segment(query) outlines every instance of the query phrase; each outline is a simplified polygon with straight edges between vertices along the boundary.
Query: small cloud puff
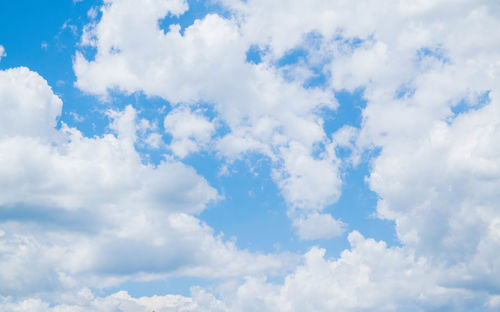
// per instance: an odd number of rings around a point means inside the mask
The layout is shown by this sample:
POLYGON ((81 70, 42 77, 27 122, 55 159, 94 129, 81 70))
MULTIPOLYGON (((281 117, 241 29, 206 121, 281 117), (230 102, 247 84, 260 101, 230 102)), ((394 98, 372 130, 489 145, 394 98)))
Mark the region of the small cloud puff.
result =
POLYGON ((198 111, 191 111, 186 108, 178 108, 169 113, 164 120, 164 130, 172 136, 172 140, 170 147, 175 155, 181 158, 185 157, 190 153, 199 151, 201 148, 206 147, 215 131, 215 125, 198 111))
POLYGON ((293 225, 297 228, 297 232, 300 239, 304 240, 327 239, 342 235, 345 231, 346 224, 340 220, 334 219, 331 215, 327 214, 314 213, 305 217, 294 220, 293 225))
POLYGON ((5 50, 5 49, 1 44, 0 47, 0 62, 2 58, 8 55, 6 53, 5 50))

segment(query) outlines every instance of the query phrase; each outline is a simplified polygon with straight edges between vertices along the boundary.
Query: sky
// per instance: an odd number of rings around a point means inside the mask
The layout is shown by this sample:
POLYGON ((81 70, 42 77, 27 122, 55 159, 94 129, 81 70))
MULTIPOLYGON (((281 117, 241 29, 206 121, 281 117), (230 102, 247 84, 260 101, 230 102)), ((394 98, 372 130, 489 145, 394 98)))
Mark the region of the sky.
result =
POLYGON ((249 0, 20 0, 0 2, 0 307, 0 311, 157 311, 498 311, 500 307, 500 87, 500 2, 488 0, 349 1, 249 0))

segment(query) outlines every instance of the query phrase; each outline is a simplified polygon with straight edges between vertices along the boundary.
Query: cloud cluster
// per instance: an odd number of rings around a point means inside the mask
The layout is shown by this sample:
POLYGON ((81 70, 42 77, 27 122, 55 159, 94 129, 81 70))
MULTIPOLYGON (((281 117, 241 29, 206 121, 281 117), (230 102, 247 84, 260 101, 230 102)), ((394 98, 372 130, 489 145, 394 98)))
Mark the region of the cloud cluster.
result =
POLYGON ((218 192, 191 168, 180 162, 167 157, 157 166, 143 162, 134 145, 137 140, 138 121, 135 109, 129 106, 122 111, 109 111, 109 133, 99 137, 87 138, 76 129, 63 124, 57 130, 55 127, 62 108, 62 102, 52 91, 44 79, 26 68, 15 68, 0 72, 0 106, 3 112, 0 139, 0 204, 1 208, 0 241, 0 293, 22 296, 61 290, 77 289, 83 285, 94 287, 106 287, 131 278, 146 280, 174 274, 202 276, 214 278, 278 269, 282 268, 281 257, 255 254, 238 250, 232 242, 225 242, 195 216, 205 208, 207 203, 218 199, 218 192))
POLYGON ((47 303, 39 300, 29 299, 21 301, 3 300, 14 312, 28 306, 35 311, 35 306, 41 311, 112 311, 119 309, 130 312, 150 310, 161 311, 275 311, 283 312, 300 311, 402 311, 412 310, 435 311, 465 311, 478 307, 478 302, 484 302, 480 309, 486 310, 498 308, 498 298, 481 292, 471 293, 464 289, 441 286, 438 282, 442 274, 434 268, 423 258, 417 258, 412 251, 405 248, 388 248, 385 243, 367 239, 357 232, 351 232, 348 237, 352 249, 344 251, 338 259, 334 261, 325 259, 325 250, 315 247, 304 255, 303 263, 287 276, 281 285, 271 283, 260 277, 250 276, 242 283, 235 285, 233 283, 220 287, 220 300, 198 287, 191 288, 191 297, 185 297, 169 295, 138 298, 132 298, 125 292, 120 292, 104 298, 96 297, 85 289, 68 299, 68 303, 49 308, 47 303))
POLYGON ((173 135, 171 148, 176 156, 183 157, 202 148, 214 148, 217 153, 230 161, 249 153, 260 153, 272 160, 276 171, 273 176, 282 190, 283 195, 291 207, 304 210, 301 214, 322 210, 326 206, 335 202, 339 198, 341 182, 335 153, 328 150, 318 153, 318 145, 330 143, 323 129, 323 120, 319 113, 321 108, 335 108, 337 104, 331 92, 320 88, 306 88, 299 79, 287 79, 282 75, 282 71, 267 63, 256 64, 247 62, 246 54, 252 43, 249 37, 243 35, 238 21, 210 14, 181 31, 180 25, 171 25, 167 31, 160 29, 158 21, 166 15, 183 13, 178 8, 188 8, 174 1, 150 1, 143 3, 141 13, 132 10, 136 2, 128 0, 110 1, 102 9, 102 20, 88 28, 84 35, 84 43, 98 50, 95 59, 86 59, 81 53, 77 53, 74 68, 77 78, 76 85, 82 90, 106 98, 111 90, 119 90, 126 93, 141 91, 150 96, 159 96, 175 105, 194 105, 201 101, 212 104, 218 115, 219 125, 229 127, 229 134, 214 139, 215 127, 197 113, 190 113, 187 108, 174 109, 165 119, 166 131, 173 135), (323 177, 320 182, 316 177, 319 172, 323 177), (186 129, 188 120, 190 125, 193 129, 186 129))
MULTIPOLYGON (((441 285, 491 292, 498 288, 498 266, 495 261, 498 238, 498 171, 500 160, 496 142, 499 120, 497 95, 500 51, 497 36, 499 6, 489 1, 419 1, 409 4, 389 0, 375 3, 367 1, 345 2, 253 1, 219 1, 233 15, 229 20, 211 14, 189 26, 181 36, 178 26, 172 26, 166 33, 158 28, 146 30, 144 46, 154 46, 163 52, 149 58, 147 64, 156 70, 153 74, 136 65, 138 49, 129 49, 124 42, 113 41, 119 49, 115 54, 103 33, 109 31, 104 23, 93 28, 98 54, 94 61, 86 61, 80 56, 74 65, 80 87, 88 92, 105 95, 108 89, 117 88, 130 92, 141 90, 147 94, 161 96, 174 103, 204 101, 211 102, 232 131, 218 141, 218 152, 227 157, 251 150, 260 152, 279 163, 273 175, 291 209, 290 213, 302 238, 328 237, 339 231, 338 221, 319 217, 318 211, 337 200, 340 193, 340 165, 335 148, 343 142, 329 141, 322 128, 322 117, 314 112, 323 106, 335 108, 337 104, 322 88, 308 88, 304 83, 315 65, 328 79, 326 84, 334 90, 355 90, 361 88, 366 101, 361 128, 349 135, 349 147, 355 151, 381 149, 369 178, 370 187, 380 196, 377 208, 378 216, 395 221, 398 237, 405 246, 448 275, 442 280, 426 279, 426 287, 441 285), (102 76, 99 87, 86 83, 101 66, 118 61, 128 80, 124 82, 116 80, 113 75, 102 76), (306 50, 307 60, 282 67, 275 65, 293 49, 306 50), (260 64, 246 62, 245 52, 256 45, 262 52, 260 64), (186 81, 193 87, 188 92, 176 83, 186 81), (318 143, 326 144, 323 150, 314 150, 318 143), (163 84, 161 89, 154 89, 155 82, 163 84), (330 230, 322 231, 322 224, 330 230), (177 82, 173 77, 183 77, 177 82)), ((116 1, 102 12, 109 16, 127 1, 116 1)), ((339 131, 333 138, 343 138, 339 131)), ((120 31, 112 38, 121 37, 120 31)))
POLYGON ((271 58, 279 58, 301 45, 301 36, 310 32, 317 33, 321 38, 319 46, 310 56, 326 60, 323 68, 329 75, 329 85, 336 90, 363 90, 363 97, 367 104, 362 113, 363 120, 359 133, 355 132, 355 150, 378 149, 380 153, 373 162, 373 168, 368 179, 371 189, 379 195, 377 211, 379 217, 395 221, 398 239, 408 248, 446 274, 442 280, 430 282, 449 287, 464 288, 470 291, 498 293, 498 277, 498 220, 500 213, 498 197, 500 157, 497 141, 499 124, 498 77, 500 73, 500 49, 498 34, 491 31, 499 27, 499 5, 489 1, 468 2, 464 1, 418 1, 412 4, 390 1, 372 3, 368 1, 303 3, 296 1, 288 3, 256 1, 226 3, 242 23, 241 30, 257 44, 268 48, 271 58), (263 28, 268 36, 258 36, 263 28))
POLYGON ((191 298, 171 296, 134 299, 122 292, 101 299, 86 291, 53 307, 40 300, 3 298, 2 304, 12 310, 27 308, 58 311, 122 310, 195 311, 307 311, 494 310, 500 308, 500 194, 500 107, 498 78, 500 74, 500 5, 489 0, 385 1, 218 1, 228 15, 209 14, 184 29, 175 24, 164 30, 159 27, 161 18, 181 15, 189 9, 185 0, 152 0, 143 2, 139 11, 135 0, 106 0, 100 17, 85 28, 81 44, 96 51, 94 58, 77 51, 74 64, 78 88, 107 100, 113 91, 160 96, 174 106, 163 122, 174 157, 167 157, 158 167, 143 163, 135 147, 138 127, 134 108, 111 112, 110 134, 90 139, 64 124, 55 130, 62 104, 39 75, 22 68, 0 71, 0 105, 7 114, 0 117, 0 187, 3 222, 0 226, 0 293, 22 294, 116 283, 130 277, 147 279, 175 273, 208 277, 247 276, 245 280, 229 281, 210 291, 194 288, 191 298), (365 151, 378 151, 371 162, 368 184, 378 196, 377 217, 394 221, 400 247, 390 247, 353 231, 348 236, 350 247, 336 259, 325 258, 325 250, 314 246, 280 284, 266 279, 265 273, 280 267, 280 255, 258 255, 239 250, 214 235, 211 229, 193 216, 219 197, 217 191, 179 159, 208 148, 228 162, 251 153, 259 153, 273 161, 272 175, 283 195, 300 239, 330 238, 343 233, 346 225, 321 211, 339 199, 343 166, 357 164, 365 151), (346 124, 334 133, 325 134, 323 113, 339 106, 332 93, 340 90, 361 91, 365 104, 359 129, 346 124), (198 107, 200 101, 213 107, 215 117, 206 116, 198 107), (248 62, 247 51, 258 50, 260 61, 248 62), (352 151, 347 160, 337 155, 340 147, 352 151), (297 61, 288 60, 295 50, 306 55, 297 61), (325 80, 319 87, 309 84, 318 75, 325 80))

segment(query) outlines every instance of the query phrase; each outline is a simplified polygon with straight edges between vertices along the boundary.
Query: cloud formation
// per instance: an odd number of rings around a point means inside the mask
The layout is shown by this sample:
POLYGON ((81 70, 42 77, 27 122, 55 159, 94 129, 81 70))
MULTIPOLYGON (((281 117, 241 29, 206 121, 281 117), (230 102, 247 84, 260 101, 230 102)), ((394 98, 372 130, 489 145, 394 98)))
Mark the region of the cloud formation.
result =
POLYGON ((104 0, 99 21, 95 19, 84 29, 80 45, 97 53, 91 58, 83 49, 75 54, 76 87, 105 101, 112 98, 114 92, 159 97, 173 105, 162 126, 172 140, 164 143, 160 134, 150 140, 151 147, 166 144, 172 153, 157 166, 143 162, 135 146, 141 126, 133 106, 109 112, 109 134, 91 138, 64 124, 57 127, 62 105, 43 78, 24 67, 0 71, 0 106, 7 114, 0 116, 0 203, 3 222, 0 226, 0 293, 13 294, 1 302, 9 310, 104 311, 119 309, 127 311, 310 311, 493 310, 500 308, 500 196, 500 103, 498 99, 500 67, 500 5, 490 1, 443 0, 404 2, 392 0, 377 1, 217 1, 226 14, 208 14, 185 28, 174 24, 163 30, 158 22, 168 16, 180 16, 190 9, 184 0, 153 0, 143 2, 139 11, 134 0, 104 0), (212 229, 196 217, 211 203, 220 199, 219 192, 182 160, 192 153, 210 150, 228 164, 254 153, 272 161, 271 174, 288 207, 287 212, 300 240, 316 240, 342 235, 350 226, 323 211, 341 198, 343 171, 364 161, 369 163, 368 185, 377 195, 376 217, 394 222, 399 246, 391 246, 349 230, 349 247, 336 258, 327 257, 325 248, 311 247, 292 268, 295 258, 286 254, 259 254, 237 249, 233 243, 215 235, 212 229), (153 279, 177 274, 225 279, 210 289, 192 288, 190 298, 172 295, 134 298, 123 292, 100 298, 84 287, 115 285, 127 279, 153 279), (360 125, 338 123, 334 133, 326 133, 324 114, 338 108, 335 92, 359 92, 367 105, 362 108, 360 125), (66 290, 82 290, 74 297, 56 297, 60 302, 53 306, 33 295, 66 290), (269 279, 269 272, 281 272, 282 282, 269 279), (256 60, 248 60, 248 51, 258 52, 256 60), (204 113, 203 104, 213 111, 214 116, 204 113), (304 56, 294 61, 294 52, 304 56))
MULTIPOLYGON (((223 120, 230 126, 231 132, 219 140, 218 147, 221 154, 233 157, 250 149, 264 154, 277 161, 274 177, 291 209, 290 214, 301 238, 329 237, 338 222, 327 215, 322 220, 331 225, 322 235, 321 226, 307 226, 324 207, 335 202, 340 195, 341 184, 339 170, 341 164, 335 152, 336 141, 329 141, 322 128, 321 116, 313 114, 322 104, 335 109, 337 103, 322 90, 304 86, 304 64, 290 64, 287 72, 273 64, 293 49, 305 49, 310 63, 320 66, 332 90, 349 90, 364 89, 363 96, 367 103, 362 113, 363 121, 350 146, 355 151, 380 148, 380 154, 375 160, 369 178, 370 187, 380 196, 377 208, 378 216, 395 221, 398 237, 407 249, 450 274, 443 280, 426 281, 426 287, 441 284, 474 290, 492 291, 497 288, 497 267, 494 260, 496 246, 498 210, 497 186, 499 161, 495 141, 498 122, 497 86, 499 47, 489 31, 498 27, 498 5, 488 2, 442 1, 405 4, 396 1, 368 2, 273 2, 257 1, 219 1, 233 13, 231 20, 209 15, 189 26, 182 36, 174 25, 165 33, 157 27, 146 30, 144 46, 164 47, 164 52, 147 60, 157 73, 153 75, 133 68, 138 51, 115 41, 120 52, 114 53, 108 48, 111 44, 99 33, 105 31, 106 24, 97 24, 93 34, 97 43, 98 55, 95 61, 87 61, 80 56, 74 64, 80 87, 88 92, 105 95, 108 89, 117 87, 127 92, 141 90, 148 94, 161 96, 174 103, 204 100, 212 102, 223 120), (102 76, 98 87, 85 82, 94 81, 92 71, 117 61, 130 80, 122 82, 109 75, 102 76), (245 52, 253 46, 263 48, 262 63, 246 63, 245 52), (198 87, 185 92, 169 77, 183 77, 182 81, 198 87), (145 77, 153 77, 167 88, 153 89, 145 77), (315 156, 314 145, 320 142, 327 145, 319 157, 315 156), (308 46, 310 34, 317 34, 320 43, 308 46), (186 51, 193 53, 186 64, 186 51), (296 73, 286 81, 286 73, 296 73), (198 84, 199 77, 207 78, 198 84)), ((102 11, 104 15, 112 16, 124 2, 117 1, 102 11)))
MULTIPOLYGON (((83 43, 98 50, 95 59, 88 60, 78 52, 73 66, 77 77, 76 85, 82 90, 106 98, 111 90, 117 89, 125 93, 142 92, 149 96, 159 96, 175 105, 183 104, 194 105, 200 101, 212 103, 221 123, 231 131, 222 137, 216 138, 215 147, 218 153, 230 161, 251 152, 265 155, 273 161, 276 171, 275 178, 291 208, 319 211, 338 200, 341 182, 334 154, 326 150, 320 154, 316 153, 317 145, 328 141, 322 126, 323 120, 318 112, 322 108, 335 108, 337 104, 331 92, 318 88, 306 88, 297 80, 289 81, 283 77, 280 70, 266 64, 253 64, 246 61, 246 53, 252 43, 242 33, 237 20, 224 18, 215 14, 208 14, 182 31, 179 25, 171 25, 167 31, 159 28, 158 21, 167 14, 181 14, 180 8, 188 9, 179 2, 151 1, 143 4, 144 11, 138 14, 132 11, 134 1, 110 1, 102 9, 103 19, 86 30, 83 43), (321 183, 312 183, 320 169, 325 176, 321 183)), ((183 157, 189 152, 206 147, 214 126, 202 121, 204 117, 198 116, 196 122, 190 124, 202 128, 181 130, 178 126, 171 146, 176 155, 183 157)), ((165 118, 166 131, 173 132, 172 127, 181 124, 186 125, 188 115, 176 109, 165 118)))
POLYGON ((282 264, 279 257, 256 254, 238 250, 232 242, 226 242, 219 236, 214 236, 213 230, 194 216, 202 211, 208 203, 218 199, 218 192, 190 167, 168 157, 158 165, 143 163, 135 147, 138 125, 136 111, 129 105, 122 111, 108 111, 110 132, 100 137, 87 138, 76 129, 63 124, 56 130, 57 117, 61 115, 62 101, 52 92, 44 78, 26 68, 15 68, 0 72, 0 104, 5 112, 0 139, 0 153, 2 161, 0 166, 1 204, 0 246, 2 250, 0 276, 0 293, 25 295, 37 293, 48 293, 62 289, 77 289, 82 286, 105 287, 130 279, 149 279, 174 274, 216 277, 239 276, 243 271, 280 270, 282 264))

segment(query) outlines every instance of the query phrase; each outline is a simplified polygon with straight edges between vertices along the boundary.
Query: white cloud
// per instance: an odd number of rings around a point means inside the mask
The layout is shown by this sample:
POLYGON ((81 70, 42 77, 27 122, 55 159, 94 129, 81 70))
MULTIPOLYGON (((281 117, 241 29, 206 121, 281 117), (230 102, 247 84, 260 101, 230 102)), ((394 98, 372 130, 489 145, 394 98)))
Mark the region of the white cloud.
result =
POLYGON ((2 108, 2 113, 0 117, 0 137, 21 135, 35 137, 46 137, 54 134, 54 128, 56 125, 62 106, 61 100, 53 94, 46 81, 37 74, 28 70, 29 69, 21 67, 4 71, 0 71, 0 101, 2 108))
POLYGON ((164 144, 162 135, 158 133, 150 133, 145 140, 146 145, 154 149, 156 149, 160 148, 164 144))
POLYGON ((444 121, 436 121, 434 127, 424 132, 420 138, 406 141, 396 140, 387 142, 381 155, 376 161, 370 180, 371 187, 382 197, 378 205, 378 212, 381 217, 395 220, 399 238, 406 244, 415 248, 418 253, 440 262, 444 262, 457 269, 452 278, 454 283, 496 285, 500 271, 493 259, 497 257, 492 250, 498 250, 500 242, 497 237, 498 209, 499 196, 497 191, 500 174, 500 152, 494 143, 498 135, 498 101, 493 96, 492 103, 479 110, 461 115, 448 124, 444 121))
MULTIPOLYGON (((372 3, 368 1, 292 2, 270 2, 254 0, 245 2, 224 2, 241 18, 243 34, 271 52, 267 57, 275 59, 301 44, 304 34, 312 31, 321 34, 322 42, 318 50, 308 50, 309 56, 327 59, 325 69, 331 74, 330 85, 337 90, 354 90, 362 88, 366 107, 363 111, 362 129, 346 137, 340 132, 332 137, 355 150, 378 148, 380 152, 373 165, 369 180, 370 186, 380 197, 377 210, 380 217, 395 221, 398 238, 408 247, 448 274, 444 285, 497 293, 499 269, 493 259, 497 254, 498 186, 500 155, 496 146, 497 129, 500 122, 498 111, 498 87, 500 47, 499 34, 493 30, 499 28, 499 5, 490 1, 418 1, 411 4, 388 0, 372 3), (485 103, 478 103, 478 94, 489 94, 485 103), (458 115, 452 111, 465 110, 458 115)), ((293 193, 307 192, 309 183, 305 183, 293 193)))
POLYGON ((96 19, 99 13, 98 14, 98 9, 97 7, 94 7, 90 8, 87 12, 87 16, 92 20, 96 19))
POLYGON ((215 127, 213 123, 203 116, 201 112, 193 112, 186 108, 180 108, 172 110, 165 118, 164 123, 165 131, 173 137, 170 146, 174 154, 182 158, 186 156, 190 153, 196 152, 206 147, 215 131, 215 127))
POLYGON ((307 149, 302 145, 296 142, 292 142, 288 148, 281 151, 283 155, 284 163, 283 170, 275 172, 275 176, 278 181, 286 199, 293 208, 299 208, 309 210, 320 210, 327 205, 335 202, 340 195, 341 181, 338 171, 337 160, 333 154, 326 155, 321 159, 316 159, 310 155, 307 149))
POLYGON ((230 309, 242 311, 256 309, 263 311, 361 311, 365 310, 376 311, 397 311, 414 309, 433 310, 441 309, 454 310, 473 305, 476 298, 466 291, 458 289, 449 289, 436 285, 436 272, 426 263, 425 259, 416 258, 410 251, 404 248, 388 248, 384 243, 365 238, 357 232, 349 233, 350 250, 344 251, 338 259, 334 261, 325 259, 325 249, 313 248, 305 255, 305 263, 285 278, 284 284, 278 286, 253 279, 240 286, 237 292, 238 296, 230 309))
MULTIPOLYGON (((334 152, 335 146, 346 146, 356 151, 377 148, 381 152, 373 162, 369 179, 370 186, 379 196, 377 211, 380 217, 395 221, 397 234, 404 247, 390 248, 353 232, 349 237, 352 246, 335 261, 326 260, 321 249, 312 249, 305 257, 306 262, 287 277, 282 285, 267 284, 263 278, 251 277, 234 292, 222 297, 229 310, 348 310, 457 309, 482 306, 493 309, 497 306, 500 271, 498 264, 499 237, 498 181, 500 176, 498 79, 499 75, 499 5, 491 1, 469 1, 455 0, 403 2, 393 0, 379 1, 220 1, 232 10, 233 17, 228 19, 212 14, 198 20, 181 34, 179 26, 173 26, 165 33, 156 22, 168 13, 180 14, 188 8, 183 1, 148 1, 140 12, 132 0, 107 0, 101 20, 85 28, 82 44, 97 47, 96 60, 88 60, 78 52, 75 58, 76 85, 84 91, 105 97, 115 88, 125 93, 141 91, 150 96, 159 96, 173 103, 191 104, 201 100, 212 103, 218 115, 231 132, 216 142, 217 152, 228 159, 240 157, 247 152, 259 152, 269 157, 275 165, 274 177, 291 209, 288 214, 300 225, 305 210, 313 216, 340 197, 340 163, 334 152), (303 87, 299 76, 310 75, 298 64, 296 79, 289 81, 275 64, 289 50, 297 47, 306 49, 310 59, 328 76, 328 85, 335 90, 362 90, 366 106, 360 131, 342 127, 329 141, 322 128, 321 107, 337 107, 330 91, 303 87), (245 53, 252 44, 266 50, 262 64, 245 63, 245 53), (319 34, 318 48, 305 47, 310 32, 319 34), (468 101, 466 111, 457 115, 452 112, 462 100, 468 101), (472 100, 488 91, 490 104, 472 100), (327 148, 316 150, 321 143, 327 148)), ((116 182, 111 171, 101 176, 98 169, 88 165, 93 178, 77 184, 76 190, 57 179, 48 181, 46 188, 57 185, 70 190, 71 199, 57 193, 49 198, 39 190, 24 189, 23 196, 75 209, 84 201, 77 190, 95 182, 125 183, 125 189, 137 191, 123 195, 127 202, 155 205, 155 196, 166 196, 181 212, 198 213, 212 197, 202 196, 209 187, 192 171, 185 188, 165 193, 163 188, 149 190, 177 171, 181 176, 190 169, 170 159, 156 169, 140 164, 130 143, 135 140, 135 125, 130 127, 133 111, 118 113, 113 128, 118 134, 88 140, 69 128, 70 143, 61 145, 84 160, 97 145, 103 156, 129 155, 108 162, 130 178, 116 182), (199 192, 185 194, 192 184, 199 185, 199 192), (145 180, 130 182, 137 172, 145 180), (174 195, 184 194, 179 204, 174 195)), ((176 153, 181 156, 202 147, 205 141, 189 128, 179 146, 176 153)), ((42 155, 53 155, 65 159, 64 155, 29 137, 23 143, 42 155)), ((207 229, 185 214, 168 215, 175 219, 166 231, 177 231, 175 218, 179 217, 200 234, 207 229)), ((155 207, 139 229, 160 227, 156 222, 161 207, 155 207)), ((27 157, 38 176, 47 181, 44 166, 27 157)), ((227 245, 206 234, 208 250, 214 245, 231 250, 227 245)), ((74 173, 73 166, 62 169, 51 163, 51 172, 74 173)), ((17 159, 8 159, 10 166, 2 176, 18 176, 7 170, 16 166, 17 159)), ((4 230, 13 247, 20 244, 8 231, 4 230)), ((304 231, 301 236, 319 237, 327 234, 304 231)), ((7 202, 15 197, 7 187, 3 200, 7 202)), ((132 266, 119 269, 132 272, 137 270, 132 266)), ((25 237, 25 245, 38 246, 25 237)), ((203 269, 189 267, 191 271, 201 273, 203 269)), ((179 261, 158 257, 168 263, 179 261)), ((117 255, 129 255, 119 249, 117 255)), ((102 159, 90 158, 94 164, 102 159)), ((124 225, 120 233, 130 230, 124 225)))
POLYGON ((8 55, 6 53, 5 50, 5 49, 1 44, 0 47, 0 62, 2 58, 8 55))
POLYGON ((85 119, 84 117, 79 115, 78 113, 74 112, 69 112, 69 114, 73 119, 76 122, 80 123, 84 121, 85 119))
POLYGON ((88 312, 92 311, 103 312, 117 311, 138 312, 149 311, 162 312, 166 312, 211 311, 227 311, 217 308, 220 304, 209 294, 199 291, 195 292, 193 298, 184 297, 179 295, 173 295, 133 298, 126 291, 121 291, 106 297, 97 297, 87 289, 83 289, 73 296, 68 303, 51 306, 46 302, 39 299, 27 299, 15 302, 8 298, 0 302, 6 310, 14 312, 19 311, 61 312, 88 312))
POLYGON ((388 248, 385 243, 367 239, 357 232, 351 232, 348 239, 352 249, 344 251, 338 259, 330 260, 325 257, 325 250, 314 247, 305 254, 303 259, 304 263, 296 267, 294 271, 287 275, 281 284, 271 283, 260 277, 248 277, 241 283, 229 283, 216 289, 217 297, 199 288, 191 288, 191 298, 169 295, 138 298, 132 298, 125 292, 120 292, 104 298, 95 297, 87 290, 80 291, 78 295, 70 297, 66 304, 57 305, 49 310, 48 304, 32 299, 16 302, 6 299, 4 305, 12 309, 23 307, 39 307, 48 311, 112 311, 118 308, 128 311, 142 311, 146 309, 160 311, 276 311, 280 312, 301 311, 353 311, 450 310, 457 311, 477 308, 480 301, 488 302, 482 309, 486 311, 493 310, 498 302, 497 298, 486 293, 475 293, 459 288, 449 288, 437 285, 440 273, 422 258, 418 258, 407 248, 388 248))
MULTIPOLYGON (((218 140, 214 146, 220 156, 224 156, 230 161, 249 152, 259 152, 271 158, 278 174, 274 175, 290 207, 321 210, 339 197, 340 180, 334 155, 327 153, 315 157, 317 145, 327 140, 318 111, 323 107, 335 108, 337 104, 331 93, 319 88, 304 88, 301 82, 286 80, 280 70, 268 64, 255 65, 246 62, 246 52, 251 43, 242 33, 237 21, 210 14, 186 28, 182 35, 178 25, 171 25, 167 32, 159 29, 157 21, 168 13, 170 1, 152 1, 145 3, 142 11, 137 14, 133 0, 110 1, 102 10, 103 15, 100 21, 84 33, 82 42, 96 47, 98 51, 95 60, 86 60, 82 54, 77 53, 74 64, 77 80, 76 84, 81 90, 104 97, 109 96, 109 90, 117 89, 125 93, 142 92, 150 96, 159 96, 175 104, 202 101, 213 105, 219 121, 230 129, 229 133, 218 140), (293 162, 297 148, 310 167, 306 169, 295 168, 293 162), (323 181, 316 181, 306 170, 321 170, 324 175, 323 181), (322 191, 312 194, 313 187, 317 187, 322 191)), ((200 117, 188 123, 183 121, 188 115, 176 109, 165 118, 165 129, 172 134, 173 140, 170 147, 177 156, 182 157, 207 147, 208 138, 216 129, 200 117), (196 125, 202 129, 190 129, 196 125)))
POLYGON ((314 213, 304 217, 295 219, 293 223, 297 229, 299 238, 305 240, 324 239, 328 239, 334 237, 339 236, 343 234, 345 230, 345 225, 342 221, 334 219, 330 214, 324 214, 314 213))
MULTIPOLYGON (((339 57, 331 63, 332 87, 352 89, 363 87, 367 105, 363 112, 363 124, 358 139, 358 148, 375 147, 380 148, 380 156, 374 161, 369 180, 370 186, 380 197, 377 210, 380 217, 395 221, 398 238, 408 247, 449 274, 441 284, 497 293, 499 268, 492 260, 499 244, 496 237, 498 214, 498 169, 500 165, 500 154, 495 144, 500 121, 498 111, 498 84, 500 48, 496 35, 486 36, 487 31, 499 27, 498 6, 488 2, 477 3, 437 1, 432 3, 421 2, 411 8, 405 5, 393 6, 384 13, 386 6, 367 8, 366 12, 381 12, 370 27, 371 36, 357 48, 335 47, 339 57), (477 94, 489 94, 484 103, 478 103, 477 94), (457 109, 465 110, 458 114, 452 112, 457 109), (466 102, 465 108, 460 108, 461 103, 466 102)), ((366 31, 346 25, 355 37, 364 38, 366 31)))
POLYGON ((60 130, 53 129, 62 109, 60 100, 53 93, 43 78, 25 68, 1 71, 0 108, 15 113, 16 123, 5 120, 0 129, 0 202, 2 218, 0 225, 0 294, 17 296, 43 294, 51 296, 61 290, 69 291, 85 286, 100 288, 118 284, 129 279, 150 280, 175 275, 202 276, 212 278, 228 277, 267 271, 279 271, 291 258, 286 255, 264 255, 238 250, 232 242, 225 242, 221 236, 215 236, 212 229, 192 215, 202 212, 209 201, 218 200, 218 192, 191 168, 168 157, 157 166, 143 163, 134 146, 140 126, 135 109, 129 106, 122 111, 109 111, 111 133, 99 137, 87 138, 76 129, 63 124, 60 130))

